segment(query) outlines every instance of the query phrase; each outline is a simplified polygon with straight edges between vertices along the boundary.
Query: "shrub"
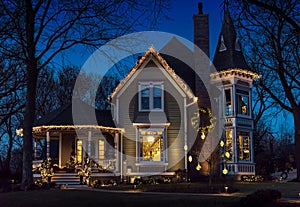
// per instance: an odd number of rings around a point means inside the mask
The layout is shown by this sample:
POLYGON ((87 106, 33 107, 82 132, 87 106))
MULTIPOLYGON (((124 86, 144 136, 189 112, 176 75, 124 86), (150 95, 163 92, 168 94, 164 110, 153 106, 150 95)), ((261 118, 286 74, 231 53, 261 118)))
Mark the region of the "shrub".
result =
POLYGON ((241 177, 241 181, 246 182, 261 182, 265 179, 261 176, 259 175, 242 175, 241 177))
POLYGON ((242 198, 240 202, 241 206, 246 207, 250 207, 257 206, 255 207, 262 206, 263 206, 274 203, 276 200, 281 198, 281 192, 277 190, 273 189, 260 189, 251 194, 247 195, 246 197, 242 198))

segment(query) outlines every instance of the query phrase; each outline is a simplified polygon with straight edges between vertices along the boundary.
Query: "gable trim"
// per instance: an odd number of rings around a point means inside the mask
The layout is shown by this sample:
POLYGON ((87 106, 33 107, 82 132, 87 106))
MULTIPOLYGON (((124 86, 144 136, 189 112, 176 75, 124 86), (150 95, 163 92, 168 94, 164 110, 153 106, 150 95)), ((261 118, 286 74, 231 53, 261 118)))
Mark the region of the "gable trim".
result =
POLYGON ((172 82, 175 87, 177 84, 181 90, 191 99, 195 97, 193 93, 183 80, 178 76, 175 72, 167 63, 162 57, 154 48, 153 46, 150 46, 146 52, 144 54, 137 62, 127 75, 119 84, 108 98, 110 100, 112 100, 115 95, 121 92, 122 93, 127 84, 130 84, 137 75, 137 71, 142 68, 151 60, 153 60, 157 65, 156 59, 159 63, 158 67, 163 70, 161 71, 165 71, 167 72, 169 76, 165 76, 170 80, 172 79, 168 78, 171 77, 173 80, 172 82), (149 59, 149 55, 152 55, 156 58, 150 57, 149 59), (161 66, 160 68, 159 66, 160 64, 161 66), (175 85, 174 84, 175 81, 175 85))

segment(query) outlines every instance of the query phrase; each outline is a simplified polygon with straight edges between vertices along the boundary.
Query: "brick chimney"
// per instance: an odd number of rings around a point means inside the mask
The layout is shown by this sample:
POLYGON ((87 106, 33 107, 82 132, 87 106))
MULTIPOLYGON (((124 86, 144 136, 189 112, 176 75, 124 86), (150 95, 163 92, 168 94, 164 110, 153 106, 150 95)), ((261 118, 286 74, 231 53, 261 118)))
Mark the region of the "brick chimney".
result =
POLYGON ((198 5, 198 14, 193 14, 194 28, 194 44, 201 49, 203 53, 196 49, 194 51, 194 61, 196 73, 195 79, 196 95, 198 98, 198 105, 201 107, 206 107, 210 108, 210 102, 208 92, 210 89, 210 65, 209 42, 209 14, 203 14, 203 5, 201 1, 198 5))
POLYGON ((207 14, 203 14, 203 6, 202 2, 199 2, 198 5, 198 14, 194 14, 193 16, 194 26, 194 44, 198 46, 201 50, 202 49, 205 54, 209 57, 210 57, 209 52, 209 15, 207 14))

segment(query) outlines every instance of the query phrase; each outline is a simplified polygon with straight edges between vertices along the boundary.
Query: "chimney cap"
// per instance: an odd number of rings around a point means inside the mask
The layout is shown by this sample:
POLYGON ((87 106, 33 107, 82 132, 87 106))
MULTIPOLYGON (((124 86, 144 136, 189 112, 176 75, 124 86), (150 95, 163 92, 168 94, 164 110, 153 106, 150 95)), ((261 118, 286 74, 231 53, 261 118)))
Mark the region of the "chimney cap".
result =
POLYGON ((198 14, 203 14, 203 6, 202 2, 199 2, 198 5, 198 14))

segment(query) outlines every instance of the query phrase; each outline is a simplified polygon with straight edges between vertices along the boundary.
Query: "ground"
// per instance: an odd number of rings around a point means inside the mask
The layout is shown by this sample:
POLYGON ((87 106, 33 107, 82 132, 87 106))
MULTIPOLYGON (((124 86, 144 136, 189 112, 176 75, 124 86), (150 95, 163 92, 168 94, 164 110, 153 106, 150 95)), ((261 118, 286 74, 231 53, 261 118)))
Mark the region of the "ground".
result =
MULTIPOLYGON (((106 189, 96 189, 87 187, 74 189, 69 188, 63 189, 38 190, 26 192, 21 191, 17 192, 4 193, 0 194, 1 207, 30 206, 32 207, 37 206, 47 207, 60 206, 68 207, 69 206, 103 206, 107 205, 112 206, 120 206, 124 207, 129 206, 139 206, 148 207, 173 206, 187 206, 191 207, 199 205, 209 207, 217 206, 220 207, 239 207, 241 198, 256 190, 265 188, 278 189, 282 194, 283 199, 280 200, 280 203, 272 204, 272 207, 285 207, 300 206, 299 194, 300 190, 300 183, 291 182, 285 183, 264 182, 260 183, 232 183, 232 186, 236 187, 240 191, 230 194, 222 193, 215 195, 201 194, 197 193, 189 194, 180 192, 180 190, 191 188, 201 188, 207 185, 206 183, 181 184, 179 185, 171 184, 149 185, 148 191, 150 189, 166 188, 173 189, 177 186, 178 192, 174 193, 159 192, 155 193, 151 192, 141 192, 142 187, 132 185, 122 189, 119 187, 114 190, 123 190, 122 192, 118 192, 106 189)), ((147 189, 144 185, 144 190, 147 189)))

